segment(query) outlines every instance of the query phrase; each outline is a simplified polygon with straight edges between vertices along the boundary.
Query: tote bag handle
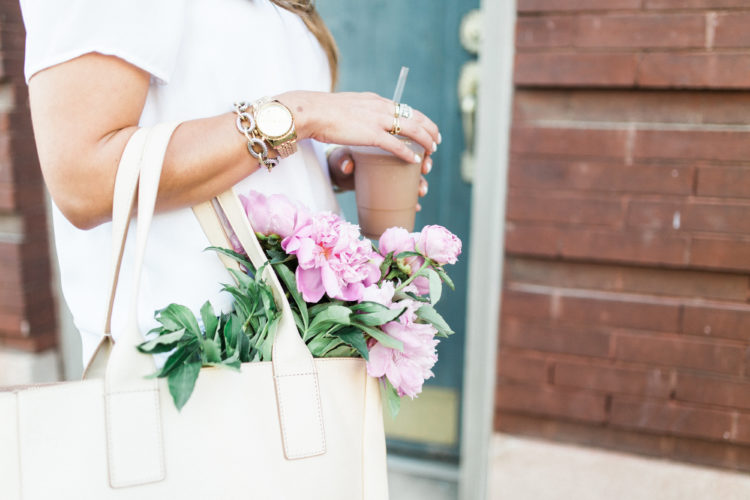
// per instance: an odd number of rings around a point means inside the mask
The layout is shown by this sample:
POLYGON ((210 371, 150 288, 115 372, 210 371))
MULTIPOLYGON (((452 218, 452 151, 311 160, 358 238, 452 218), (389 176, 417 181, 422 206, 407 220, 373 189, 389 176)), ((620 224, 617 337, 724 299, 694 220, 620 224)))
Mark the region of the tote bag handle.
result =
MULTIPOLYGON (((169 123, 137 131, 127 145, 118 168, 113 206, 113 271, 110 277, 111 291, 109 296, 105 331, 109 333, 111 315, 128 226, 137 192, 138 210, 136 229, 136 256, 128 322, 110 353, 110 338, 105 336, 95 356, 101 358, 101 365, 106 364, 105 385, 108 395, 155 391, 156 381, 144 378, 155 370, 152 357, 138 352, 136 346, 144 340, 137 326, 137 303, 140 279, 148 232, 154 209, 162 165, 168 142, 178 123, 169 123)), ((315 363, 296 327, 288 301, 272 268, 267 266, 264 278, 271 284, 276 301, 282 313, 273 346, 272 363, 285 456, 289 459, 305 458, 325 453, 325 436, 315 363)), ((237 197, 231 189, 218 196, 217 200, 236 235, 255 265, 259 267, 267 260, 237 197)), ((212 243, 219 246, 227 246, 225 241, 212 243)))

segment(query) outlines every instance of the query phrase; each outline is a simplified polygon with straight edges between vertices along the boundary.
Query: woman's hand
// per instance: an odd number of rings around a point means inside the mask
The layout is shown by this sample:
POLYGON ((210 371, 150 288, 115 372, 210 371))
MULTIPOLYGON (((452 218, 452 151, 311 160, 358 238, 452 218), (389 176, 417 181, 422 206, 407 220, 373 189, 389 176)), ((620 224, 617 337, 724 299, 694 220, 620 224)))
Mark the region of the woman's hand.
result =
MULTIPOLYGON (((395 103, 373 93, 329 93, 302 91, 292 91, 275 97, 292 110, 299 138, 312 138, 325 143, 348 145, 376 146, 388 151, 410 163, 421 161, 423 175, 428 174, 432 167, 431 155, 442 140, 437 126, 421 112, 413 110, 411 118, 399 118, 400 135, 410 138, 424 148, 425 153, 422 158, 389 132, 394 124, 395 103)), ((335 184, 345 190, 354 188, 353 172, 355 167, 350 151, 346 148, 336 148, 329 157, 329 166, 335 184)), ((427 180, 422 176, 419 188, 419 196, 426 196, 428 189, 427 180)))
MULTIPOLYGON (((302 91, 291 91, 275 97, 290 109, 294 115, 298 138, 312 138, 325 143, 348 145, 376 146, 388 151, 407 162, 424 161, 397 138, 390 133, 394 123, 395 103, 373 93, 353 93, 349 92, 333 93, 302 91)), ((410 118, 400 118, 401 135, 409 138, 424 148, 426 157, 436 149, 440 139, 438 127, 428 118, 416 109, 410 118)))

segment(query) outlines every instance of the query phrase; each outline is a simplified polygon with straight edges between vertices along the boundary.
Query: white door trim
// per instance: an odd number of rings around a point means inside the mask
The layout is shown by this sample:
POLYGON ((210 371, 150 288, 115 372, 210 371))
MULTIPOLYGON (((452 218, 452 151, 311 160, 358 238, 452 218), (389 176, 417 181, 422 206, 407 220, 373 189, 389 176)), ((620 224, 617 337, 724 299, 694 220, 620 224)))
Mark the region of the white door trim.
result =
POLYGON ((477 121, 477 137, 472 202, 467 307, 466 336, 463 387, 460 464, 459 498, 463 500, 478 500, 488 498, 488 473, 493 425, 496 359, 501 295, 509 145, 513 91, 514 41, 516 13, 516 0, 481 0, 483 31, 483 40, 479 56, 480 68, 480 82, 477 121))

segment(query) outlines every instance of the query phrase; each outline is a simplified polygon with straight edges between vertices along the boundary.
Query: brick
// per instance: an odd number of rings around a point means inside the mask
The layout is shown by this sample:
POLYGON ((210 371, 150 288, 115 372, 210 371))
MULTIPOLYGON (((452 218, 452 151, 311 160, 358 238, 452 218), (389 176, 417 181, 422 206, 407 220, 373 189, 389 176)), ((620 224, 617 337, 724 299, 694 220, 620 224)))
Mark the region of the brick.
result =
POLYGON ((554 389, 541 385, 535 385, 502 383, 497 386, 496 399, 496 407, 502 410, 541 415, 548 415, 577 420, 592 422, 602 422, 606 419, 605 402, 605 396, 585 391, 571 391, 554 389))
POLYGON ((562 241, 563 234, 559 227, 541 226, 534 226, 520 225, 510 222, 506 225, 505 240, 505 251, 511 254, 540 255, 545 256, 552 256, 557 255, 562 241))
POLYGON ((750 306, 738 304, 714 305, 697 305, 685 304, 683 312, 682 331, 688 334, 733 339, 744 341, 750 341, 750 306))
POLYGON ((630 203, 627 221, 629 226, 691 231, 737 233, 743 234, 750 232, 750 204, 733 202, 712 203, 691 202, 687 203, 635 200, 630 203))
POLYGON ((511 380, 526 382, 534 382, 543 383, 547 381, 548 375, 548 367, 545 359, 537 356, 532 356, 526 355, 507 349, 502 349, 499 354, 497 365, 497 372, 499 377, 511 380))
POLYGON ((514 121, 517 126, 529 126, 543 121, 576 122, 637 123, 695 125, 709 124, 722 125, 746 124, 750 115, 750 93, 739 91, 709 92, 694 90, 685 90, 678 92, 665 92, 661 90, 640 89, 636 92, 622 89, 580 89, 547 88, 543 89, 516 89, 514 96, 514 121))
POLYGON ((622 14, 623 15, 580 16, 578 35, 575 46, 594 48, 654 48, 665 47, 676 48, 705 47, 705 16, 698 14, 656 14, 644 15, 622 14))
POLYGON ((534 350, 544 352, 553 352, 605 358, 609 356, 610 344, 610 334, 587 326, 576 328, 553 326, 542 323, 523 322, 516 318, 504 316, 500 333, 500 345, 521 349, 534 350))
POLYGON ((744 444, 750 444, 750 414, 746 413, 739 413, 737 416, 736 428, 731 439, 733 441, 744 444))
POLYGON ((745 348, 734 344, 728 344, 712 340, 693 339, 636 334, 628 332, 619 332, 614 339, 614 353, 616 359, 633 362, 675 367, 680 367, 734 375, 742 375, 745 355, 745 348))
POLYGON ((627 225, 631 227, 655 229, 680 229, 682 222, 683 204, 679 202, 671 202, 644 200, 632 200, 628 206, 627 225))
POLYGON ((569 47, 574 45, 576 36, 577 24, 577 18, 569 16, 546 16, 542 17, 519 17, 516 26, 516 45, 519 49, 543 47, 569 47))
POLYGON ((750 232, 750 203, 732 203, 728 202, 718 203, 705 203, 691 202, 686 205, 682 225, 685 230, 712 232, 740 233, 745 234, 750 232))
POLYGON ((518 49, 551 47, 556 48, 569 47, 602 49, 615 48, 704 48, 706 35, 705 16, 700 14, 609 14, 605 15, 556 16, 522 17, 518 19, 516 40, 518 49))
POLYGON ((750 155, 750 132, 740 131, 691 130, 639 130, 637 134, 633 149, 634 158, 689 159, 693 160, 700 159, 715 161, 745 161, 750 155))
POLYGON ((679 438, 674 440, 674 447, 671 458, 681 461, 685 461, 709 466, 726 468, 744 471, 750 471, 750 447, 723 442, 714 442, 702 440, 686 438, 679 438))
POLYGON ((567 224, 578 224, 616 226, 623 220, 623 204, 618 200, 584 197, 561 196, 553 194, 512 190, 508 196, 507 207, 507 218, 511 220, 528 221, 557 222, 567 224))
POLYGON ((506 257, 504 269, 507 284, 520 283, 539 284, 547 286, 657 295, 739 301, 745 302, 748 292, 748 278, 744 276, 720 272, 711 272, 601 264, 581 262, 569 262, 527 257, 506 257))
POLYGON ((616 294, 601 295, 597 296, 561 296, 558 303, 554 309, 554 318, 558 321, 569 323, 577 323, 591 325, 603 325, 639 329, 672 332, 677 331, 679 327, 680 306, 673 301, 666 301, 647 296, 641 297, 616 294))
POLYGON ((590 364, 570 363, 557 361, 554 368, 554 384, 558 385, 618 394, 644 395, 665 398, 669 397, 670 391, 670 371, 662 368, 639 369, 614 366, 605 366, 590 364))
POLYGON ((645 0, 644 7, 648 9, 695 9, 718 8, 746 8, 747 4, 746 0, 645 0))
POLYGON ((543 127, 514 127, 511 132, 511 153, 543 154, 582 157, 624 158, 626 154, 627 130, 615 130, 543 127))
MULTIPOLYGON (((522 188, 572 190, 599 192, 626 193, 682 194, 691 194, 693 186, 694 168, 685 166, 663 165, 626 165, 622 162, 586 161, 526 158, 515 158, 510 161, 509 174, 509 183, 511 187, 522 188)), ((746 187, 749 196, 750 198, 750 187, 746 187)))
POLYGON ((702 376, 686 373, 679 373, 675 393, 675 398, 682 401, 735 408, 750 409, 750 381, 737 381, 714 377, 702 376))
POLYGON ((630 428, 642 429, 647 431, 703 438, 715 440, 728 440, 732 434, 732 413, 728 411, 720 411, 660 401, 639 399, 627 396, 615 395, 612 400, 609 420, 612 425, 630 428))
POLYGON ((517 86, 590 86, 629 87, 634 85, 636 78, 637 58, 636 54, 626 54, 617 52, 609 53, 558 53, 533 53, 517 52, 515 62, 514 81, 517 86))
POLYGON ((744 167, 729 167, 711 166, 697 168, 697 190, 696 194, 700 196, 744 198, 750 198, 750 168, 744 167))
POLYGON ((0 348, 6 348, 17 349, 32 352, 39 352, 56 347, 57 345, 57 336, 54 328, 50 328, 49 330, 33 337, 27 338, 7 338, 0 336, 0 348))
POLYGON ((519 13, 553 11, 572 11, 595 10, 634 9, 640 9, 641 5, 641 0, 519 0, 517 9, 519 13))
POLYGON ((746 271, 750 269, 750 240, 743 238, 730 239, 728 238, 720 238, 694 237, 691 244, 690 259, 691 265, 709 268, 746 271))
POLYGON ((505 288, 502 293, 502 314, 505 314, 516 317, 547 318, 551 317, 551 301, 549 295, 535 293, 531 293, 505 288))
POLYGON ((638 68, 637 85, 644 87, 697 88, 711 88, 742 89, 750 87, 750 54, 726 53, 643 53, 638 68))
POLYGON ((515 414, 501 410, 496 413, 495 430, 509 434, 531 436, 553 441, 577 444, 597 448, 614 449, 652 456, 662 457, 668 455, 676 438, 672 436, 660 436, 627 429, 615 428, 608 426, 592 425, 588 423, 560 420, 544 416, 515 414))
POLYGON ((730 13, 721 13, 716 15, 715 22, 713 47, 720 48, 745 48, 750 47, 750 33, 748 33, 747 26, 750 25, 750 13, 746 12, 734 12, 730 13))
POLYGON ((658 265, 685 265, 688 260, 688 238, 678 235, 674 236, 650 230, 621 232, 597 230, 598 229, 580 230, 567 230, 561 234, 560 255, 564 257, 583 259, 595 261, 610 261, 658 265))

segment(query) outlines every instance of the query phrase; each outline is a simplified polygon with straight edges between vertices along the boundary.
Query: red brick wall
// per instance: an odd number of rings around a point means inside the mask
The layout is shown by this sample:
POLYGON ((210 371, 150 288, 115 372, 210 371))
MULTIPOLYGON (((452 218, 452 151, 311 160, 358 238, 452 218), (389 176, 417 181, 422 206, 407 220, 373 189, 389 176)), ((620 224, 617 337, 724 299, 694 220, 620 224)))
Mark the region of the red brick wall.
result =
POLYGON ((23 63, 25 34, 18 2, 2 1, 0 5, 0 346, 33 351, 38 351, 57 345, 56 307, 52 296, 49 245, 43 184, 35 148, 28 106, 28 94, 23 74, 23 63))
POLYGON ((750 91, 750 3, 746 0, 518 0, 516 84, 509 179, 504 292, 498 373, 496 429, 541 436, 750 471, 750 91))

